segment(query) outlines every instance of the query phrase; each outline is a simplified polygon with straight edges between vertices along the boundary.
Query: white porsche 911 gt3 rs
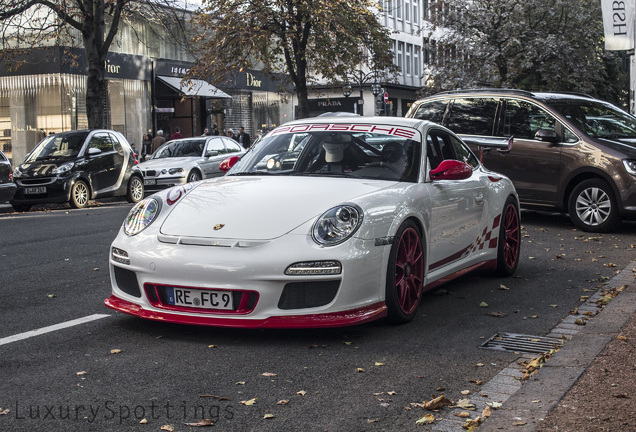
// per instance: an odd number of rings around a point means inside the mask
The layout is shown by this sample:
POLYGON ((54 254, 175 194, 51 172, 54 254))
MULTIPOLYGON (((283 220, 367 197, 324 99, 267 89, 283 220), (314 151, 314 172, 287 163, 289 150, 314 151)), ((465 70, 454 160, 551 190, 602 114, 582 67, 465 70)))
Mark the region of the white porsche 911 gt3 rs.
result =
POLYGON ((146 198, 132 208, 110 250, 111 296, 104 301, 107 307, 144 318, 168 322, 233 327, 323 327, 353 325, 384 317, 399 323, 410 321, 415 316, 422 292, 474 269, 488 268, 501 275, 512 275, 518 266, 520 247, 520 220, 517 194, 508 178, 485 169, 462 141, 447 129, 426 121, 389 117, 323 117, 293 121, 273 130, 239 160, 224 161, 236 163, 224 177, 181 185, 146 198))

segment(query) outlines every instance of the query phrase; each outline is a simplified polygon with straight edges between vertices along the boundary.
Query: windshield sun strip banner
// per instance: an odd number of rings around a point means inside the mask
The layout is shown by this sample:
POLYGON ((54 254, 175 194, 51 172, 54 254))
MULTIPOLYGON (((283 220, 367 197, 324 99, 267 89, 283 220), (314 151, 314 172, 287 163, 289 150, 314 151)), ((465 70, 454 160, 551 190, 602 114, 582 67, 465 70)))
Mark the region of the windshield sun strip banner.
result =
POLYGON ((333 124, 312 124, 288 126, 284 126, 276 129, 272 132, 272 136, 278 134, 327 131, 340 132, 369 133, 397 136, 403 138, 412 139, 416 134, 417 130, 385 125, 359 124, 355 123, 349 124, 339 123, 333 124))

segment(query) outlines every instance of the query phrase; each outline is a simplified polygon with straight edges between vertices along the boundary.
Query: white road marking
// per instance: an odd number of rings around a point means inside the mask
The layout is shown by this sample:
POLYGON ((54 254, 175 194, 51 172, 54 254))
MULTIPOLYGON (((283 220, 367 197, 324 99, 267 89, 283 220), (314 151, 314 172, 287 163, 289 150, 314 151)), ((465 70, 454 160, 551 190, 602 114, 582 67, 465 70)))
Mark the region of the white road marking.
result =
POLYGON ((107 314, 94 314, 89 316, 68 321, 53 325, 30 331, 2 338, 0 338, 0 346, 3 345, 37 336, 51 332, 75 326, 111 316, 107 314))

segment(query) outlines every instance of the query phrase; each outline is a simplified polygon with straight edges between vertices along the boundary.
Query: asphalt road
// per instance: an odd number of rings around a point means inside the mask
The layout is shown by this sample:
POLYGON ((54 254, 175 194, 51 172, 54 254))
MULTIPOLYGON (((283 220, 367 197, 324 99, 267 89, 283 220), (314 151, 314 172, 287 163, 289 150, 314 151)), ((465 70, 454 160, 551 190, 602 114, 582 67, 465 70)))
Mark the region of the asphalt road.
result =
POLYGON ((619 233, 601 235, 578 232, 565 216, 528 212, 522 212, 523 238, 521 262, 516 276, 504 279, 482 274, 468 275, 425 295, 416 319, 408 325, 394 326, 381 322, 347 328, 324 330, 225 330, 145 321, 106 309, 102 302, 109 294, 108 249, 131 205, 117 202, 81 210, 64 209, 38 212, 0 214, 0 430, 24 431, 157 431, 170 424, 177 431, 202 430, 185 424, 211 419, 216 431, 422 431, 428 428, 415 422, 428 412, 412 405, 442 394, 453 400, 462 399, 462 391, 476 392, 486 382, 518 357, 515 353, 479 349, 486 339, 501 331, 543 336, 581 302, 581 297, 589 295, 636 257, 636 223, 624 223, 619 233), (499 312, 506 317, 497 318, 487 313, 499 312))

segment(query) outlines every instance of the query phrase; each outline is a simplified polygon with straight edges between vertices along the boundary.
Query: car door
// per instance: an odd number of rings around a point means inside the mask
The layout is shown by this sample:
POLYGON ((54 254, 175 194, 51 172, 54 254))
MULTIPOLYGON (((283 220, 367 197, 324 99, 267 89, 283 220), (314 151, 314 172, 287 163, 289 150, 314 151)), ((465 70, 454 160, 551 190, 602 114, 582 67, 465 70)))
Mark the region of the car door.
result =
POLYGON ((559 121, 543 108, 527 101, 514 99, 507 99, 505 104, 504 113, 498 132, 499 136, 506 140, 510 136, 514 137, 512 148, 508 150, 491 150, 483 154, 483 163, 486 168, 504 174, 512 180, 519 195, 520 201, 527 204, 535 204, 556 205, 561 173, 563 168, 561 157, 562 144, 544 141, 535 139, 535 134, 540 130, 555 132, 559 121))
POLYGON ((204 151, 204 158, 201 164, 204 178, 219 176, 223 174, 219 169, 219 165, 227 156, 227 151, 222 137, 216 137, 208 139, 204 151), (217 154, 212 156, 205 156, 209 152, 217 152, 217 154))
POLYGON ((480 172, 477 159, 460 139, 440 129, 431 129, 427 137, 427 160, 428 170, 436 168, 443 160, 457 160, 467 163, 473 167, 473 172, 469 179, 430 181, 431 203, 430 252, 429 271, 440 271, 446 274, 451 273, 468 259, 474 251, 478 250, 483 226, 485 199, 484 182, 480 181, 480 172))
POLYGON ((107 132, 97 132, 90 136, 87 146, 84 153, 86 164, 84 168, 85 175, 89 177, 93 191, 99 193, 117 186, 120 174, 122 170, 124 161, 123 152, 121 145, 112 135, 107 132), (91 149, 100 150, 95 154, 91 149))

